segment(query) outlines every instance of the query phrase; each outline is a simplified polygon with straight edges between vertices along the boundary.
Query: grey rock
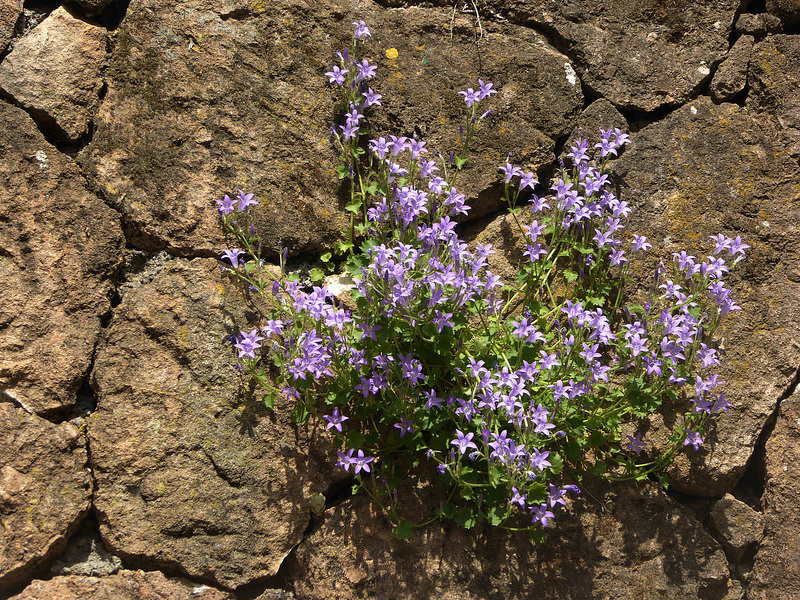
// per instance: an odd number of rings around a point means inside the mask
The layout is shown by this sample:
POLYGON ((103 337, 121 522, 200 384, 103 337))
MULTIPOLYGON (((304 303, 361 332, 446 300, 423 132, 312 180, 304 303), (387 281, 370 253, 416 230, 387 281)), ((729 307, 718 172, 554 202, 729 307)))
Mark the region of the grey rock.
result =
POLYGON ((70 575, 101 576, 114 574, 122 568, 121 560, 106 550, 98 531, 84 524, 74 536, 70 539, 64 552, 50 567, 50 573, 54 575, 70 575))
POLYGON ((764 533, 764 516, 739 500, 727 493, 725 497, 715 503, 711 513, 712 524, 721 537, 729 561, 733 563, 739 562, 748 548, 760 541, 764 533))
POLYGON ((729 52, 725 60, 721 63, 712 80, 709 89, 711 97, 717 104, 730 100, 745 88, 747 80, 748 67, 755 37, 748 35, 743 35, 738 39, 729 52))
POLYGON ((14 49, 0 65, 0 89, 36 116, 42 125, 60 139, 67 141, 77 141, 88 133, 90 121, 99 104, 99 94, 103 84, 100 73, 105 57, 105 30, 75 18, 65 8, 61 7, 51 13, 44 21, 15 43, 14 49))

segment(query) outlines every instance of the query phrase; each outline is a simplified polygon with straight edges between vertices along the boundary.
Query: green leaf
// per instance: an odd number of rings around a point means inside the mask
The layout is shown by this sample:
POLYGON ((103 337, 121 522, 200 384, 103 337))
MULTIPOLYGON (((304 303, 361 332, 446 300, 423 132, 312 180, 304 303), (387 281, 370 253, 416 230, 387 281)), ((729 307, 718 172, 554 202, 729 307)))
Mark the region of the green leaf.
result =
POLYGON ((331 252, 326 252, 320 256, 320 261, 324 263, 328 263, 331 260, 332 256, 331 252))
POLYGON ((605 462, 599 459, 594 465, 590 471, 591 474, 598 476, 605 474, 607 470, 607 466, 605 462))
POLYGON ((563 273, 564 277, 567 281, 571 283, 578 279, 578 274, 573 271, 566 269, 565 269, 563 273))
POLYGON ((262 401, 264 405, 267 409, 273 409, 276 400, 276 396, 275 392, 271 392, 263 395, 262 397, 262 401))
POLYGON ((440 511, 441 516, 448 519, 453 519, 456 514, 456 508, 454 504, 447 502, 449 503, 445 503, 440 511))
POLYGON ((312 282, 316 282, 322 280, 325 276, 323 271, 318 268, 314 268, 309 272, 309 276, 312 282))
POLYGON ((548 459, 551 464, 551 471, 555 474, 560 473, 563 467, 564 461, 560 454, 556 453, 551 453, 548 459))
POLYGON ((363 202, 359 199, 354 199, 354 200, 345 205, 345 210, 352 213, 357 214, 360 212, 362 205, 363 207, 363 202))
POLYGON ((334 245, 334 251, 339 255, 343 255, 349 252, 354 246, 351 242, 337 241, 334 245))
POLYGON ((472 510, 469 508, 465 507, 458 510, 454 518, 454 520, 457 524, 466 529, 472 528, 476 524, 476 520, 472 510))
POLYGON ((537 545, 541 544, 544 540, 544 528, 536 528, 530 531, 530 536, 533 543, 537 545))
POLYGON ((397 539, 405 539, 411 536, 413 532, 413 527, 411 522, 403 518, 398 525, 393 528, 392 532, 397 539))
POLYGON ((336 173, 338 177, 339 180, 343 179, 349 175, 349 167, 346 165, 339 165, 336 169, 336 173))
POLYGON ((489 509, 487 515, 487 519, 492 526, 498 526, 505 520, 507 512, 506 509, 500 506, 494 506, 489 509))
POLYGON ((363 192, 366 194, 370 195, 374 195, 377 193, 378 189, 378 183, 374 181, 364 188, 363 192))
POLYGON ((292 417, 295 423, 301 424, 305 424, 309 422, 310 415, 304 403, 299 401, 293 412, 292 417))

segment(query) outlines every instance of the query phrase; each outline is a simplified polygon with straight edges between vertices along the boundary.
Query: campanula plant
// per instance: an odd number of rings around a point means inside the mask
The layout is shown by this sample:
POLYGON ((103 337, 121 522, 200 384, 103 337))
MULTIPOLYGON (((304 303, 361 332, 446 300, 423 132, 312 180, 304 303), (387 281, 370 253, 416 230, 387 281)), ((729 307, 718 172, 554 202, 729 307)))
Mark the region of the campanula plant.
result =
POLYGON ((712 341, 720 319, 738 308, 723 280, 749 248, 740 239, 717 235, 707 258, 675 252, 669 268, 660 263, 646 297, 637 304, 627 303, 623 287, 632 260, 653 247, 643 235, 625 236, 625 221, 633 209, 610 188, 610 163, 631 140, 618 129, 601 130, 598 142, 577 141, 544 194, 535 174, 509 163, 499 167, 507 209, 522 241, 517 281, 504 281, 490 270, 491 245, 464 243, 455 222, 471 210, 456 184, 473 136, 489 113, 485 107, 497 90, 487 81, 459 93, 467 105, 460 146, 443 162, 418 138, 369 136, 367 113, 380 105, 381 96, 370 87, 377 68, 362 55, 370 29, 358 21, 351 47, 337 54, 338 63, 325 74, 339 96, 338 119, 331 131, 343 157, 338 173, 348 187, 351 230, 338 249, 354 281, 351 298, 336 298, 325 286, 304 287, 286 272, 287 251, 280 252, 280 276, 268 269, 261 257, 261 242, 248 218, 256 200, 244 191, 216 202, 224 229, 238 242, 221 257, 227 275, 263 298, 272 308, 259 328, 236 335, 237 367, 263 388, 263 400, 270 409, 283 398, 294 398, 296 421, 318 420, 339 444, 335 464, 385 508, 398 536, 408 536, 415 526, 400 514, 397 490, 410 471, 426 464, 436 468, 451 492, 430 519, 448 518, 469 529, 480 522, 512 529, 525 529, 538 539, 588 474, 615 480, 640 480, 663 471, 680 451, 702 449, 704 426, 713 415, 730 409, 715 372, 720 359, 712 341), (667 408, 679 414, 667 443, 655 444, 649 439, 653 416, 667 408), (275 378, 268 376, 267 358, 277 367, 275 378))

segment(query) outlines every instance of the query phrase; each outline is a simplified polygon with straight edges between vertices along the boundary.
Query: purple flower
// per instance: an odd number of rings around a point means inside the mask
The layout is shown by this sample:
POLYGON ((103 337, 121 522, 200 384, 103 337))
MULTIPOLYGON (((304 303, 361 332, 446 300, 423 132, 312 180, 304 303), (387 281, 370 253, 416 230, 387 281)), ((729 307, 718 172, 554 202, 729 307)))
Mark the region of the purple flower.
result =
POLYGON ((370 65, 365 58, 361 63, 355 62, 355 66, 358 67, 358 73, 355 78, 357 82, 358 81, 367 80, 373 78, 376 72, 377 68, 375 65, 370 65))
POLYGON ((262 327, 261 332, 266 335, 279 335, 283 332, 284 324, 281 320, 276 320, 270 319, 264 327, 262 327))
POLYGON ((703 440, 698 432, 689 430, 685 430, 687 436, 684 442, 684 446, 692 445, 695 451, 698 451, 700 446, 704 444, 703 440))
POLYGON ((233 200, 227 195, 224 195, 222 200, 216 200, 216 202, 219 206, 218 210, 221 216, 226 216, 235 209, 235 201, 233 200))
POLYGON ((353 36, 357 39, 363 39, 367 37, 372 37, 370 31, 363 20, 359 20, 361 21, 351 23, 357 27, 353 36))
POLYGON ((456 430, 457 438, 452 440, 450 444, 457 447, 462 455, 466 453, 469 448, 476 449, 477 451, 477 447, 475 443, 471 441, 474 436, 472 432, 465 434, 459 430, 456 430))
POLYGON ((568 490, 565 488, 557 488, 554 484, 549 484, 548 502, 551 508, 555 507, 556 504, 561 504, 562 506, 566 506, 566 502, 564 496, 568 490))
POLYGON ((378 325, 373 326, 368 324, 359 324, 355 326, 363 331, 360 339, 363 340, 368 337, 376 341, 377 341, 376 333, 382 329, 382 327, 378 325))
POLYGON ((726 401, 724 392, 717 396, 711 395, 716 399, 711 409, 712 413, 723 411, 729 414, 729 408, 733 405, 726 401))
POLYGON ((335 408, 332 415, 323 415, 323 419, 327 421, 326 430, 331 430, 329 429, 334 428, 341 432, 342 432, 342 423, 347 420, 349 420, 349 417, 340 414, 338 408, 335 408))
POLYGON ((507 165, 499 167, 499 170, 503 172, 505 176, 505 183, 508 184, 514 176, 522 176, 523 172, 522 172, 521 168, 513 166, 509 163, 505 163, 507 165))
POLYGON ((343 136, 345 140, 353 139, 357 137, 357 132, 359 131, 359 127, 352 121, 348 120, 348 122, 344 125, 339 126, 343 132, 343 136))
POLYGON ((732 240, 729 248, 729 256, 736 254, 740 254, 734 262, 738 262, 745 258, 745 254, 744 250, 750 248, 750 246, 742 243, 740 236, 736 236, 735 240, 732 240))
POLYGON ((510 502, 512 504, 517 504, 520 508, 525 509, 527 500, 527 494, 522 494, 518 491, 516 487, 512 487, 513 496, 510 502))
POLYGON ((261 348, 261 346, 258 342, 263 340, 264 338, 258 335, 258 330, 254 330, 249 333, 242 333, 241 337, 238 342, 234 345, 239 351, 239 358, 246 356, 252 359, 255 359, 255 350, 261 348))
POLYGON ((676 297, 677 292, 683 289, 680 285, 673 283, 670 279, 664 284, 658 286, 659 288, 664 290, 663 298, 669 298, 676 297))
POLYGON ((715 243, 714 254, 718 254, 729 248, 732 241, 734 241, 722 234, 718 234, 715 236, 709 236, 715 243))
POLYGON ((441 406, 445 399, 437 397, 435 390, 432 389, 425 393, 427 400, 424 406, 425 410, 429 410, 434 407, 435 407, 441 410, 441 406))
POLYGON ((469 88, 465 91, 461 91, 457 93, 465 97, 465 101, 468 107, 472 107, 475 102, 480 100, 480 92, 476 92, 471 88, 469 88))
POLYGON ((419 360, 413 358, 411 354, 409 354, 404 357, 400 357, 399 361, 401 365, 402 373, 402 378, 410 380, 412 385, 416 386, 419 381, 423 381, 427 378, 422 373, 422 366, 419 360))
POLYGON ((383 137, 381 137, 377 140, 369 140, 369 146, 370 150, 375 154, 382 160, 383 160, 386 155, 390 151, 392 147, 392 143, 388 141, 383 137))
POLYGON ((239 257, 244 254, 243 251, 234 248, 230 250, 225 250, 223 255, 221 258, 229 260, 231 264, 234 268, 239 266, 240 262, 239 257))
POLYGON ((341 466, 346 472, 349 471, 349 467, 353 464, 353 455, 355 451, 353 449, 349 449, 346 454, 337 450, 337 455, 339 459, 336 463, 336 466, 341 466))
POLYGON ((399 429, 401 438, 407 433, 413 433, 413 424, 414 424, 412 419, 407 419, 401 415, 400 419, 400 423, 396 423, 393 427, 399 429))
POLYGON ((334 66, 331 71, 325 73, 325 75, 329 77, 329 83, 335 83, 341 85, 344 83, 345 79, 344 75, 350 71, 347 69, 342 69, 338 66, 334 66))
POLYGON ((383 96, 373 91, 372 88, 367 88, 367 92, 363 92, 362 95, 365 99, 364 105, 365 107, 376 106, 381 106, 380 100, 383 96))
POLYGON ((443 314, 440 310, 435 310, 436 315, 433 319, 433 321, 436 325, 440 334, 445 326, 452 328, 455 326, 449 319, 453 317, 453 313, 445 313, 443 314))
POLYGON ((364 452, 358 449, 357 456, 350 458, 351 463, 354 467, 354 473, 357 474, 361 471, 370 472, 369 463, 373 461, 375 457, 365 457, 364 452))
POLYGON ((645 444, 642 440, 642 433, 636 433, 635 436, 626 435, 626 437, 628 442, 624 449, 632 451, 638 456, 640 455, 641 451, 645 446, 645 444))
POLYGON ((540 523, 543 527, 547 527, 547 523, 548 519, 554 519, 554 514, 547 509, 547 505, 543 503, 538 507, 534 506, 528 507, 534 512, 533 523, 540 523))
POLYGON ((599 344, 589 345, 585 343, 582 343, 583 351, 578 354, 584 358, 585 362, 588 364, 592 362, 596 359, 602 355, 598 352, 599 344))
POLYGON ((238 207, 238 211, 242 212, 246 211, 249 206, 258 205, 257 201, 253 199, 254 194, 245 194, 240 188, 238 191, 238 198, 239 202, 238 207))
POLYGON ((531 172, 527 172, 522 175, 519 184, 520 191, 528 187, 532 189, 539 183, 535 175, 531 172))
POLYGON ((478 95, 478 100, 482 100, 487 97, 493 94, 497 94, 497 91, 493 89, 493 83, 489 82, 484 83, 480 78, 478 81, 480 87, 478 95))
POLYGON ((622 265, 622 263, 627 262, 627 258, 624 257, 624 250, 620 249, 616 249, 611 252, 610 257, 610 266, 622 265))
POLYGON ((528 244, 525 245, 526 249, 522 256, 528 257, 532 262, 536 262, 540 257, 547 254, 547 250, 541 243, 536 243, 532 246, 528 244))
POLYGON ((547 467, 552 467, 551 463, 547 459, 549 456, 549 451, 540 452, 538 449, 534 448, 533 453, 529 455, 529 462, 532 468, 542 471, 547 467))

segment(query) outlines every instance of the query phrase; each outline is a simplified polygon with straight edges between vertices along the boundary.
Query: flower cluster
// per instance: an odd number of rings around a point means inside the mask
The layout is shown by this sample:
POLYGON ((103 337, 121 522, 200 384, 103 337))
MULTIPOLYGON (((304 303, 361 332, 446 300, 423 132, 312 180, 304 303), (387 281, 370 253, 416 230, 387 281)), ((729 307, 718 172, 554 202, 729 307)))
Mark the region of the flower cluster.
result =
MULTIPOLYGON (((359 141, 366 108, 379 105, 380 95, 365 85, 376 71, 359 53, 370 32, 363 22, 357 22, 352 50, 338 53, 340 63, 325 74, 343 97, 342 122, 333 128, 345 158, 339 176, 350 183, 351 241, 340 246, 353 281, 352 299, 343 302, 324 286, 305 287, 283 276, 273 281, 262 267, 259 240, 241 217, 255 201, 240 191, 238 206, 226 196, 218 204, 223 223, 245 248, 228 250, 222 257, 231 276, 261 293, 274 307, 265 324, 234 339, 242 367, 266 389, 270 407, 279 393, 296 401, 296 419, 318 418, 340 443, 337 465, 352 475, 388 512, 399 534, 408 535, 411 526, 396 512, 399 475, 425 462, 435 467, 453 491, 435 514, 470 528, 481 520, 496 525, 526 523, 536 537, 547 527, 587 473, 612 479, 641 479, 663 470, 682 448, 701 449, 705 422, 713 415, 730 409, 715 372, 720 360, 711 340, 721 318, 738 309, 722 279, 744 256, 747 247, 739 237, 713 236, 714 250, 704 261, 684 252, 673 254, 672 273, 659 264, 647 300, 640 305, 622 303, 622 286, 634 257, 653 248, 645 236, 624 234, 631 207, 613 193, 609 164, 631 141, 620 129, 603 130, 596 145, 580 139, 569 150, 570 168, 561 168, 544 191, 533 173, 508 163, 499 167, 511 221, 517 229, 521 247, 517 282, 505 282, 491 270, 492 245, 462 241, 455 220, 471 210, 454 184, 459 167, 466 161, 467 139, 456 157, 443 163, 431 157, 425 141, 392 134, 359 141), (649 418, 667 403, 682 415, 666 449, 648 444, 649 418), (268 346, 279 374, 273 387, 261 366, 261 344, 268 346)), ((478 88, 461 91, 468 110, 464 138, 471 138, 488 111, 478 116, 478 105, 498 92, 481 79, 478 88)))

